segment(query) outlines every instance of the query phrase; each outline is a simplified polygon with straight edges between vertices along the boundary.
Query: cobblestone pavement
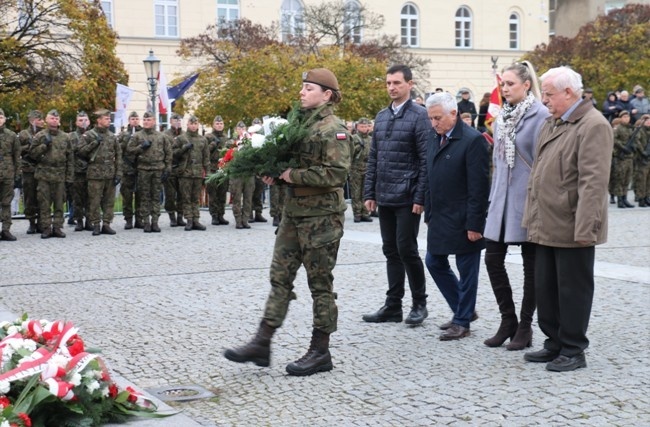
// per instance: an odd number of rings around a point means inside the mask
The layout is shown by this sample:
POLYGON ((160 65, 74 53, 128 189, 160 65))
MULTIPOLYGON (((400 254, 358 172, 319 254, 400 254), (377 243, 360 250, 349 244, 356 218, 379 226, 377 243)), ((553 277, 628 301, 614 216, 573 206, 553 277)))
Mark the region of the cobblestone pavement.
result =
MULTIPOLYGON (((145 234, 140 230, 123 231, 121 216, 116 217, 117 236, 95 236, 66 227, 67 238, 43 240, 37 235, 26 236, 27 221, 15 221, 12 230, 20 240, 0 243, 0 306, 13 313, 27 312, 31 317, 72 320, 91 346, 101 348, 113 371, 143 388, 169 385, 196 384, 215 391, 217 398, 172 405, 203 426, 327 426, 530 425, 606 425, 633 426, 650 425, 649 315, 650 305, 650 209, 610 209, 609 243, 596 249, 596 292, 589 333, 591 345, 587 352, 588 368, 568 373, 548 373, 542 364, 524 363, 522 353, 484 347, 482 342, 497 330, 499 315, 484 267, 481 271, 477 309, 481 318, 472 324, 472 336, 457 342, 439 342, 437 325, 448 320, 451 314, 432 280, 428 279, 430 317, 418 328, 402 324, 366 324, 360 316, 382 306, 386 286, 384 260, 381 250, 378 222, 354 224, 348 208, 345 234, 334 275, 339 307, 339 329, 332 337, 333 371, 301 379, 285 375, 285 364, 303 355, 310 342, 311 301, 302 270, 296 281, 297 300, 292 303, 287 321, 274 338, 271 368, 230 363, 221 356, 225 348, 245 343, 256 330, 269 287, 268 275, 275 230, 269 223, 253 223, 251 230, 236 230, 232 224, 188 232, 162 222, 161 234, 145 234)), ((511 279, 516 285, 522 282, 521 260, 515 247, 508 259, 511 279)), ((536 327, 533 348, 540 348, 543 336, 536 327)), ((423 224, 420 243, 423 257, 425 248, 423 224)), ((206 211, 201 222, 210 224, 206 211)), ((522 291, 515 285, 518 300, 522 291)))

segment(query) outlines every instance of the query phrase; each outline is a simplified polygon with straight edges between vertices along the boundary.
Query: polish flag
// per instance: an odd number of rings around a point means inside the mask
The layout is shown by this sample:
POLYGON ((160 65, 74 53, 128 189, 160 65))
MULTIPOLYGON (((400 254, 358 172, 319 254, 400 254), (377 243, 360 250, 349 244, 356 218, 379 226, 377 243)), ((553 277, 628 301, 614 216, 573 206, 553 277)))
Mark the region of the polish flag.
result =
POLYGON ((158 79, 159 97, 159 114, 168 114, 167 108, 170 103, 168 92, 167 84, 167 80, 165 75, 163 71, 162 64, 159 71, 158 79))
POLYGON ((492 124, 498 115, 501 109, 503 103, 500 89, 501 85, 501 77, 496 73, 496 86, 493 90, 490 97, 490 102, 488 107, 488 111, 486 115, 485 126, 493 133, 492 124))

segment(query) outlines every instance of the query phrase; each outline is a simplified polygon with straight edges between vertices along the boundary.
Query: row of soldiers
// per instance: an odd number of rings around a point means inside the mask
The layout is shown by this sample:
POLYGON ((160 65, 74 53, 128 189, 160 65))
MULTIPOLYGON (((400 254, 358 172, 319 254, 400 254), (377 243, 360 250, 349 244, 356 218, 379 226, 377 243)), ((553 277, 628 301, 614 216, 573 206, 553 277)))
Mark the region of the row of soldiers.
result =
POLYGON ((633 203, 627 200, 627 194, 630 182, 633 182, 634 195, 640 207, 650 207, 650 115, 644 114, 636 123, 632 124, 630 119, 631 115, 627 110, 619 112, 619 117, 612 122, 614 128, 614 150, 612 158, 612 164, 611 177, 609 185, 610 203, 617 204, 618 208, 629 208, 636 207, 633 203))

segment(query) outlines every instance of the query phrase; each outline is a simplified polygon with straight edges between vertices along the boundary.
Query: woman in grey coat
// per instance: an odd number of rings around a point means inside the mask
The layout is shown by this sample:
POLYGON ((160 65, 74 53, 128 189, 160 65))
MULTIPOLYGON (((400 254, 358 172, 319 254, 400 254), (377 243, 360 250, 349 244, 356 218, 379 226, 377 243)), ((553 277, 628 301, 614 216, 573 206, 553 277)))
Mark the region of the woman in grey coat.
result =
POLYGON ((541 126, 549 114, 547 109, 540 101, 539 88, 533 65, 527 62, 513 64, 504 69, 502 80, 502 95, 505 99, 504 105, 495 122, 493 159, 494 167, 487 221, 484 234, 486 242, 485 264, 501 315, 501 323, 495 335, 483 342, 490 347, 499 347, 509 338, 508 350, 520 350, 531 345, 532 341, 531 323, 535 308, 534 281, 534 245, 527 243, 527 230, 521 226, 523 212, 526 198, 527 184, 534 158, 536 140, 541 126), (524 273, 523 296, 520 317, 518 321, 512 294, 512 290, 505 266, 505 257, 509 245, 521 245, 524 273))

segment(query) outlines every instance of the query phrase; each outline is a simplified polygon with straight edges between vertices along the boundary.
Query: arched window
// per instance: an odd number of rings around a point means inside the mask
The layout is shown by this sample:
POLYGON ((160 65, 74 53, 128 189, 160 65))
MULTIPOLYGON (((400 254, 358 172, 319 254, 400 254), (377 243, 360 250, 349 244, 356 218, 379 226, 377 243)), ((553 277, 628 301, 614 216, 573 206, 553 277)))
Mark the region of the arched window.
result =
POLYGON ((363 24, 360 12, 361 7, 358 1, 352 0, 345 3, 344 30, 347 42, 355 44, 360 44, 362 39, 362 26, 363 24))
POLYGON ((509 49, 520 49, 520 24, 519 17, 517 13, 512 13, 509 18, 509 49))
POLYGON ((298 0, 284 0, 281 7, 281 26, 282 40, 287 41, 292 37, 297 37, 302 35, 304 30, 303 15, 303 4, 298 0))
POLYGON ((455 46, 459 48, 471 48, 472 17, 469 9, 463 6, 458 9, 455 15, 455 46))
POLYGON ((402 7, 400 16, 401 22, 400 21, 401 31, 401 46, 418 47, 419 45, 418 35, 419 29, 418 30, 419 23, 418 12, 416 8, 413 4, 407 4, 402 7))

